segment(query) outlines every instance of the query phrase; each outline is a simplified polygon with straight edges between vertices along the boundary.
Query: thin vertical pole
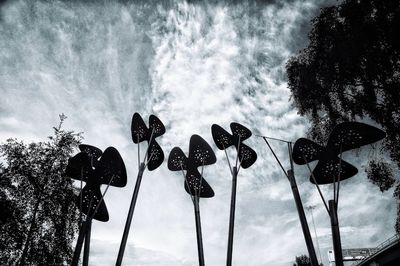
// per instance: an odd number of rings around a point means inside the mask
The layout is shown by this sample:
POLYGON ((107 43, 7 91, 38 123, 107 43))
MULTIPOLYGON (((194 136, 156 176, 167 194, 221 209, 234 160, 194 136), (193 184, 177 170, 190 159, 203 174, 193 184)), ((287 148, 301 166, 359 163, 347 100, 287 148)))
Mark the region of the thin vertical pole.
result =
POLYGON ((335 260, 335 265, 338 266, 343 266, 343 260, 341 244, 340 233, 338 220, 337 211, 337 204, 334 200, 330 200, 328 201, 330 214, 331 223, 331 227, 333 243, 334 252, 335 260))
POLYGON ((75 249, 71 266, 77 266, 79 261, 79 256, 80 258, 81 251, 85 237, 86 233, 87 225, 87 221, 86 221, 81 224, 81 225, 78 238, 77 240, 75 249))
POLYGON ((268 146, 285 175, 286 175, 290 183, 295 202, 299 217, 303 232, 310 259, 313 266, 318 266, 318 262, 313 244, 310 232, 304 211, 297 185, 295 180, 294 173, 294 169, 292 155, 292 143, 287 141, 289 157, 291 169, 286 171, 267 140, 264 136, 263 138, 268 146))
POLYGON ((307 167, 308 168, 311 175, 311 177, 316 187, 321 199, 323 202, 326 210, 329 215, 329 208, 322 193, 317 181, 312 170, 311 169, 309 164, 304 155, 303 154, 303 158, 306 163, 307 167))
POLYGON ((195 195, 197 196, 194 196, 194 210, 195 214, 196 230, 197 242, 198 252, 199 266, 203 266, 205 265, 204 258, 203 244, 202 239, 201 222, 200 217, 199 200, 199 196, 195 195))
POLYGON ((40 204, 42 199, 42 191, 40 191, 38 197, 37 202, 36 200, 35 207, 33 213, 32 219, 30 223, 29 231, 28 232, 27 237, 24 244, 24 248, 18 264, 20 266, 24 265, 25 259, 25 258, 27 255, 28 249, 28 245, 29 247, 31 239, 33 232, 33 231, 36 221, 36 217, 38 210, 40 204))
POLYGON ((288 170, 288 176, 292 191, 293 195, 296 205, 301 225, 306 244, 312 266, 318 266, 318 262, 311 236, 309 228, 303 207, 297 186, 292 170, 288 170))
POLYGON ((83 256, 83 260, 82 265, 84 266, 88 266, 90 250, 90 243, 91 233, 92 219, 88 219, 87 224, 87 226, 85 236, 84 252, 83 256))
POLYGON ((237 180, 237 173, 238 175, 237 166, 233 167, 232 176, 232 181, 231 202, 230 211, 229 232, 228 238, 227 259, 227 266, 231 266, 232 264, 233 241, 234 233, 234 229, 235 209, 236 196, 237 180))
POLYGON ((287 171, 288 177, 296 205, 305 240, 308 251, 312 266, 318 266, 318 260, 316 255, 315 250, 309 228, 300 196, 297 185, 294 175, 294 168, 292 156, 292 147, 291 143, 288 143, 288 149, 291 169, 287 171))
POLYGON ((145 164, 141 163, 139 168, 139 172, 137 178, 136 183, 133 194, 129 210, 124 230, 121 242, 117 259, 116 265, 119 266, 121 265, 124 253, 130 228, 133 215, 136 202, 139 191, 140 186, 144 170, 145 170, 145 164))
MULTIPOLYGON (((270 145, 266 138, 263 138, 273 155, 281 168, 284 174, 287 176, 287 173, 284 168, 277 156, 270 145)), ((289 153, 290 159, 291 161, 291 149, 289 149, 289 153)), ((292 161, 291 162, 292 164, 292 161)))
POLYGON ((340 145, 340 157, 339 166, 338 179, 337 192, 336 190, 337 194, 335 196, 334 194, 334 199, 336 199, 336 204, 338 208, 339 196, 340 185, 341 177, 341 172, 342 168, 341 170, 342 164, 342 145, 340 145))

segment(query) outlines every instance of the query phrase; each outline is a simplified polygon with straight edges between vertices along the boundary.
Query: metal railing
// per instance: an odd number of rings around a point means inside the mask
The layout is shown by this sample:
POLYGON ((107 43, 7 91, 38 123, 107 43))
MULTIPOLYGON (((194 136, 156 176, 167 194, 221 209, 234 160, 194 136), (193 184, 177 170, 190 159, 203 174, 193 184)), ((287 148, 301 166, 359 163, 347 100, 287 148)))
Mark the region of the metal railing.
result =
POLYGON ((356 263, 351 264, 351 266, 355 266, 360 265, 372 257, 384 250, 390 247, 399 242, 400 242, 400 235, 398 234, 395 235, 387 239, 376 247, 374 252, 373 252, 368 256, 359 261, 355 262, 356 263))

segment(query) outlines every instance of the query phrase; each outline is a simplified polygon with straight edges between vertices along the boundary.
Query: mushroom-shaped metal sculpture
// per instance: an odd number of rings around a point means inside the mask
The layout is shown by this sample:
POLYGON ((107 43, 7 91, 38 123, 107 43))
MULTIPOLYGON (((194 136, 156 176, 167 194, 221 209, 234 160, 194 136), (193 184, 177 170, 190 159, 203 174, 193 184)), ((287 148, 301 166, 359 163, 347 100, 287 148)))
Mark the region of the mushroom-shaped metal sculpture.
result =
POLYGON ((303 138, 298 139, 294 144, 292 158, 295 163, 301 165, 306 164, 311 174, 310 181, 315 184, 331 220, 331 224, 336 265, 343 265, 339 226, 337 214, 337 209, 339 198, 340 181, 347 179, 357 174, 357 168, 346 161, 342 160, 342 153, 369 144, 382 140, 386 136, 385 132, 375 127, 359 122, 344 122, 335 127, 329 136, 326 146, 320 145, 311 140, 303 138), (318 185, 330 184, 333 183, 333 200, 329 200, 329 207, 327 204, 318 185), (316 160, 319 162, 312 171, 309 163, 316 160))
POLYGON ((238 123, 232 122, 230 126, 232 133, 231 134, 217 124, 213 124, 211 128, 213 138, 216 145, 220 150, 224 150, 230 171, 232 175, 231 201, 230 212, 228 240, 227 257, 227 265, 230 266, 232 263, 233 241, 234 231, 235 207, 237 182, 237 177, 240 167, 247 168, 254 164, 257 158, 256 152, 251 148, 243 143, 243 141, 249 138, 253 134, 249 129, 238 123), (233 145, 236 149, 236 164, 232 169, 226 149, 233 145), (238 162, 240 163, 238 167, 238 162))
POLYGON ((293 159, 296 164, 302 165, 307 164, 318 159, 318 162, 312 173, 310 180, 312 183, 323 184, 328 184, 337 182, 336 178, 340 178, 340 180, 345 180, 357 174, 358 172, 357 168, 343 160, 339 157, 343 152, 376 142, 384 138, 385 134, 383 131, 377 128, 363 123, 355 122, 344 122, 335 127, 330 135, 326 147, 322 146, 310 140, 303 138, 297 140, 293 148, 293 159))
POLYGON ((139 169, 135 186, 124 230, 119 250, 116 264, 117 266, 121 265, 130 229, 134 211, 140 187, 143 174, 146 167, 150 172, 156 169, 161 165, 164 160, 164 154, 162 149, 155 139, 165 133, 165 127, 159 118, 154 115, 150 115, 149 120, 149 126, 148 128, 139 113, 134 113, 133 118, 132 116, 131 131, 132 141, 136 144, 138 144, 138 155, 139 169), (140 160, 140 143, 147 140, 148 146, 142 162, 140 160))
POLYGON ((139 113, 135 113, 132 118, 131 129, 131 133, 132 139, 135 144, 139 144, 140 142, 147 141, 148 143, 148 147, 144 161, 148 157, 146 164, 149 171, 155 170, 161 165, 164 160, 164 154, 161 148, 155 139, 165 133, 165 127, 160 119, 154 115, 149 115, 149 127, 147 127, 139 113))
POLYGON ((194 206, 196 227, 199 266, 204 266, 204 256, 202 238, 199 202, 199 198, 210 198, 214 196, 214 192, 203 176, 203 169, 205 165, 210 165, 216 162, 215 154, 209 144, 202 138, 198 135, 192 135, 189 146, 189 156, 188 158, 179 147, 175 147, 172 149, 168 159, 168 168, 172 171, 181 171, 184 178, 184 186, 186 191, 191 197, 192 202, 194 206), (200 171, 197 169, 201 167, 200 171))
MULTIPOLYGON (((257 160, 257 155, 255 151, 247 145, 242 142, 251 137, 252 133, 249 129, 238 123, 232 122, 230 126, 232 133, 232 135, 220 126, 214 123, 211 128, 213 138, 216 145, 220 150, 225 150, 231 146, 235 147, 237 151, 237 159, 240 163, 240 167, 244 168, 248 168, 257 160)), ((234 167, 238 167, 237 165, 234 167)))
POLYGON ((327 184, 334 183, 334 179, 339 176, 342 181, 355 175, 359 172, 356 167, 338 157, 339 154, 334 153, 330 150, 308 139, 300 138, 295 143, 293 150, 293 159, 295 163, 301 165, 306 164, 313 161, 318 160, 317 166, 315 168, 310 178, 310 182, 314 184, 327 184))
POLYGON ((103 152, 96 147, 89 145, 79 145, 80 153, 69 159, 66 171, 66 176, 81 181, 81 190, 79 195, 75 201, 81 213, 85 214, 86 218, 85 222, 81 221, 79 234, 74 254, 72 265, 77 265, 84 240, 85 242, 83 265, 87 265, 88 261, 90 242, 91 224, 93 219, 105 222, 109 220, 109 216, 104 199, 105 194, 109 186, 124 187, 127 182, 126 168, 122 159, 118 151, 113 147, 109 147, 103 152), (103 194, 101 193, 100 186, 105 183, 107 186, 103 194), (86 183, 82 189, 82 182, 86 183))

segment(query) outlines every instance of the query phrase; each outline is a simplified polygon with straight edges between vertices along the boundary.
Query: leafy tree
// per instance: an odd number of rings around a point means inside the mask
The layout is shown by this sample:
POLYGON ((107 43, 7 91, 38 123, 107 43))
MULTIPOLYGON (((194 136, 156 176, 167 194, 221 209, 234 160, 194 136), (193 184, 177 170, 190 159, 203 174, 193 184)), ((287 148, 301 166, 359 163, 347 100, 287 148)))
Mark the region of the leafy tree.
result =
POLYGON ((296 264, 298 266, 311 266, 311 262, 310 258, 306 255, 299 255, 301 256, 296 256, 296 260, 295 258, 296 264))
POLYGON ((369 163, 369 168, 367 168, 367 176, 370 181, 374 184, 378 186, 381 191, 382 192, 386 191, 394 186, 396 182, 396 181, 391 170, 390 172, 390 167, 387 162, 386 162, 379 160, 371 160, 369 163))
MULTIPOLYGON (((393 164, 372 161, 367 172, 371 181, 379 186, 382 192, 393 186, 399 191, 399 182, 395 182, 393 172, 399 170, 400 164, 400 49, 400 39, 397 35, 400 31, 400 0, 344 0, 337 5, 321 9, 321 14, 312 20, 313 27, 309 35, 309 45, 289 60, 286 67, 288 76, 288 85, 299 113, 309 118, 311 122, 310 137, 322 143, 335 125, 344 121, 364 119, 371 119, 383 128, 387 134, 383 144, 382 151, 387 152, 392 160, 393 164)), ((400 234, 400 209, 398 214, 396 230, 400 234)))
POLYGON ((65 116, 60 114, 61 121, 59 126, 54 128, 54 136, 49 137, 48 141, 26 144, 15 139, 10 139, 0 145, 0 151, 3 162, 0 166, 0 206, 1 210, 0 227, 0 265, 63 265, 70 262, 73 250, 71 245, 77 229, 78 211, 73 201, 76 193, 71 180, 64 177, 64 171, 71 153, 81 140, 81 135, 61 129, 65 116))

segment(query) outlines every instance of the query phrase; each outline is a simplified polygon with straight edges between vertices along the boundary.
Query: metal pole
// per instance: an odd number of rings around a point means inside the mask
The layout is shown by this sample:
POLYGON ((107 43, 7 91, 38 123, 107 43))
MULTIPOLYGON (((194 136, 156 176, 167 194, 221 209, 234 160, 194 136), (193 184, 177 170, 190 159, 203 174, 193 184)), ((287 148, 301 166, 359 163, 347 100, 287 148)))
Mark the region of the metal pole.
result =
POLYGON ((205 264, 204 259, 203 244, 202 239, 201 222, 200 217, 199 200, 199 196, 194 196, 194 208, 195 216, 196 228, 197 242, 198 252, 199 266, 204 266, 205 264))
POLYGON ((136 183, 133 194, 129 210, 122 238, 117 259, 116 265, 119 266, 121 265, 124 253, 130 228, 133 215, 136 202, 139 191, 140 186, 144 170, 145 170, 145 164, 141 163, 139 168, 139 172, 137 178, 136 183))
POLYGON ((80 258, 81 251, 85 237, 86 233, 87 225, 87 221, 86 221, 82 223, 80 229, 79 234, 76 245, 71 266, 77 266, 79 261, 79 256, 80 258))
POLYGON ((297 185, 294 175, 294 167, 292 155, 293 150, 292 147, 292 143, 288 143, 288 147, 289 157, 291 169, 287 171, 288 177, 291 187, 294 198, 298 212, 306 244, 311 262, 312 266, 319 266, 318 261, 310 232, 309 228, 300 196, 297 185))
POLYGON ((42 196, 42 191, 40 191, 38 197, 37 201, 36 201, 32 219, 30 225, 28 233, 26 240, 24 244, 24 248, 21 256, 18 265, 21 266, 25 264, 25 258, 27 255, 28 249, 28 245, 29 247, 31 239, 33 232, 33 231, 36 221, 36 217, 41 200, 42 196))
POLYGON ((231 202, 230 211, 229 232, 228 240, 227 259, 227 266, 231 266, 232 264, 232 257, 233 245, 234 229, 235 209, 236 196, 237 180, 238 171, 237 173, 237 167, 233 167, 232 176, 232 181, 231 202))
POLYGON ((314 247, 311 236, 309 228, 303 207, 294 175, 292 170, 288 170, 287 172, 292 191, 296 205, 302 229, 306 244, 311 262, 312 266, 318 266, 318 262, 314 247))
POLYGON ((87 227, 85 237, 84 252, 83 256, 83 260, 82 264, 83 266, 87 266, 89 265, 88 263, 89 259, 90 247, 91 229, 92 223, 92 219, 89 219, 87 222, 87 227))
POLYGON ((335 265, 338 266, 343 266, 343 260, 341 244, 340 233, 338 220, 337 211, 337 205, 335 201, 334 200, 330 200, 328 201, 330 214, 333 245, 335 258, 335 265))

